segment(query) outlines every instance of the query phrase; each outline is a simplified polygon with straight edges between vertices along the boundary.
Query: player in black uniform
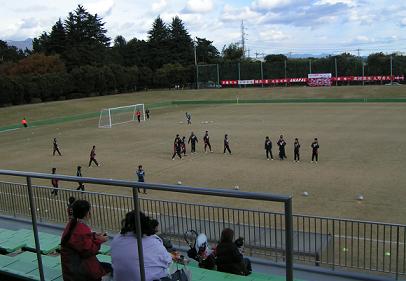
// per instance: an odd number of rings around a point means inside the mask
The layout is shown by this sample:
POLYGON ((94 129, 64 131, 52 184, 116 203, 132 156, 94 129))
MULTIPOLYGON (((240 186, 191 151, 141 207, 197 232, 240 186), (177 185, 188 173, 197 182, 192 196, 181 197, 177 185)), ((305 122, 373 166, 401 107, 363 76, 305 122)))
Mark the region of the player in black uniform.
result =
POLYGON ((275 160, 273 159, 272 148, 272 142, 269 137, 270 136, 266 136, 265 143, 264 147, 266 151, 266 156, 268 161, 269 159, 269 155, 270 155, 272 160, 275 160))
POLYGON ((57 140, 55 137, 53 140, 53 157, 55 154, 55 152, 59 152, 58 153, 60 157, 61 155, 58 145, 57 140))
MULTIPOLYGON (((85 191, 85 188, 83 183, 82 182, 78 182, 78 186, 76 190, 80 190, 85 191)), ((77 169, 76 176, 78 177, 82 177, 81 168, 81 166, 78 166, 77 169)))
POLYGON ((208 133, 208 131, 206 131, 204 137, 203 136, 204 146, 204 150, 206 154, 207 150, 206 152, 207 148, 208 146, 209 148, 211 153, 212 152, 213 152, 211 147, 210 140, 208 133))
POLYGON ((192 154, 195 153, 196 144, 198 141, 197 136, 192 132, 189 138, 188 143, 191 143, 191 152, 192 154))
POLYGON ((150 110, 148 109, 146 109, 145 114, 146 114, 146 118, 149 119, 150 117, 150 110))
POLYGON ((185 157, 186 155, 186 138, 184 135, 181 140, 181 154, 182 152, 185 157))
POLYGON ((294 146, 294 161, 296 162, 300 162, 300 144, 297 137, 296 139, 295 137, 294 146))
POLYGON ((90 158, 88 166, 90 167, 93 161, 97 166, 99 166, 99 165, 95 157, 96 157, 96 153, 95 150, 96 148, 94 144, 90 153, 90 158))
POLYGON ((229 141, 228 136, 229 135, 225 134, 224 139, 224 152, 222 153, 226 154, 226 150, 228 151, 230 155, 232 154, 229 146, 229 141))
POLYGON ((283 135, 280 135, 280 139, 278 140, 277 144, 279 147, 279 159, 282 160, 286 158, 287 158, 286 155, 285 149, 286 143, 284 139, 283 140, 283 135))
POLYGON ((313 163, 314 159, 316 164, 318 161, 318 151, 319 147, 318 140, 319 139, 315 138, 313 143, 311 144, 312 152, 312 158, 311 162, 313 163))
POLYGON ((172 160, 175 160, 175 156, 178 155, 179 158, 182 159, 181 152, 181 142, 180 138, 176 138, 175 140, 174 147, 174 152, 172 158, 172 160))

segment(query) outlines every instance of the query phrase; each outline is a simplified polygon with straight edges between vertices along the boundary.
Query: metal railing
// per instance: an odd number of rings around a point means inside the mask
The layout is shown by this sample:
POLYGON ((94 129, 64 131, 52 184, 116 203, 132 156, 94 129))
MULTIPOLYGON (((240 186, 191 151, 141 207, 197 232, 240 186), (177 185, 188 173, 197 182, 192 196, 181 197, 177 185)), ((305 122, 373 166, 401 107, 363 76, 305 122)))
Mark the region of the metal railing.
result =
MULTIPOLYGON (((333 269, 337 267, 342 268, 389 274, 397 279, 401 276, 405 276, 406 264, 406 225, 384 223, 313 216, 293 215, 293 249, 295 261, 333 269)), ((284 214, 276 212, 221 207, 213 205, 140 198, 140 208, 149 215, 154 217, 159 221, 162 234, 170 239, 179 246, 186 246, 182 236, 186 230, 193 229, 206 234, 211 242, 217 242, 223 228, 229 227, 235 230, 236 235, 246 237, 245 254, 278 261, 285 261, 285 227, 284 214)), ((60 188, 56 197, 50 195, 53 188, 42 186, 36 186, 33 190, 33 198, 36 208, 36 216, 39 221, 59 223, 67 223, 66 203, 69 196, 87 200, 91 202, 93 215, 90 223, 92 227, 102 231, 119 232, 121 226, 120 222, 126 213, 134 208, 133 196, 104 193, 86 192, 60 188)), ((13 216, 30 217, 31 213, 26 185, 4 182, 0 182, 0 212, 13 216)))
MULTIPOLYGON (((0 186, 0 211, 22 216, 31 216, 40 276, 41 281, 45 280, 38 235, 37 218, 58 222, 66 222, 67 218, 65 201, 56 200, 50 196, 52 188, 32 185, 31 179, 56 179, 71 182, 79 182, 132 188, 133 196, 120 196, 112 194, 74 191, 65 189, 58 189, 59 195, 76 193, 78 198, 86 199, 92 203, 92 224, 100 229, 117 231, 121 220, 129 210, 135 209, 138 215, 136 219, 139 261, 141 280, 145 281, 145 277, 139 213, 141 209, 148 214, 154 215, 159 221, 164 233, 168 235, 178 236, 181 224, 184 231, 190 229, 183 224, 190 219, 200 222, 200 226, 205 230, 209 230, 208 235, 210 239, 217 240, 220 235, 218 222, 221 218, 218 213, 214 216, 214 207, 192 204, 185 204, 174 202, 143 199, 139 199, 138 188, 201 195, 279 202, 284 204, 285 214, 277 214, 280 219, 279 226, 283 228, 284 245, 280 240, 280 250, 286 265, 286 281, 293 281, 293 221, 292 200, 291 196, 276 195, 272 194, 243 192, 232 190, 202 188, 183 186, 154 184, 120 180, 80 177, 6 170, 0 170, 0 175, 14 176, 26 178, 27 185, 2 182, 0 186), (172 231, 169 226, 169 222, 172 222, 172 231), (189 210, 185 211, 185 206, 189 206, 189 210), (200 211, 203 206, 204 211, 200 211)), ((228 217, 227 222, 231 225, 237 226, 241 225, 245 232, 248 226, 248 233, 252 232, 249 219, 243 216, 240 221, 238 217, 228 217), (237 222, 229 219, 238 218, 237 222)), ((223 212, 222 220, 224 228, 226 222, 223 212)))

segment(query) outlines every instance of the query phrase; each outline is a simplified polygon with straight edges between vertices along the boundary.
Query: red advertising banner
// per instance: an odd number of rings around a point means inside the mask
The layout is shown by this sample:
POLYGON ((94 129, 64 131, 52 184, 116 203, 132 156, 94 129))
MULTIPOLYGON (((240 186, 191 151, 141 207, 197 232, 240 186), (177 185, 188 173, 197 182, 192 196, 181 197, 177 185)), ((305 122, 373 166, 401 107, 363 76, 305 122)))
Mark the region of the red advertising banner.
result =
MULTIPOLYGON (((222 80, 220 84, 224 86, 245 85, 273 85, 289 83, 308 83, 309 78, 287 78, 285 79, 280 79, 246 80, 222 80)), ((369 82, 378 81, 404 81, 406 77, 403 76, 350 76, 334 77, 330 78, 330 82, 341 81, 350 81, 348 82, 357 81, 371 81, 369 82)))

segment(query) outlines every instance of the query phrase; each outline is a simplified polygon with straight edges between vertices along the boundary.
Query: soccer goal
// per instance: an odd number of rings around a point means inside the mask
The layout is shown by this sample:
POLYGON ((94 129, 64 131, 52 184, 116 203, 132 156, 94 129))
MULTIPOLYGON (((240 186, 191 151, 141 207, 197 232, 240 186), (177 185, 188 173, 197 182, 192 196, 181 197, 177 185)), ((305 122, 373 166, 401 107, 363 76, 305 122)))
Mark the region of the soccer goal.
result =
POLYGON ((135 121, 137 120, 137 115, 135 114, 139 111, 141 113, 140 120, 145 121, 145 111, 144 104, 137 104, 133 105, 111 108, 106 108, 101 110, 99 120, 99 128, 110 128, 114 125, 122 124, 135 121))

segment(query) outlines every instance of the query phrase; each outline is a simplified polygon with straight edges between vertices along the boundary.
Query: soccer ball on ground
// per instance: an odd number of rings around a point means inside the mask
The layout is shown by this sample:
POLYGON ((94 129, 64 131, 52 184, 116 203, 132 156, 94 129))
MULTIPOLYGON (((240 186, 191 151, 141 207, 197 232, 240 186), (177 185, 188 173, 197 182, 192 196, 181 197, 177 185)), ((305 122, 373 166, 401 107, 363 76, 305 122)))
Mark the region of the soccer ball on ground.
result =
POLYGON ((177 182, 178 185, 182 185, 182 182, 180 181, 177 182))

